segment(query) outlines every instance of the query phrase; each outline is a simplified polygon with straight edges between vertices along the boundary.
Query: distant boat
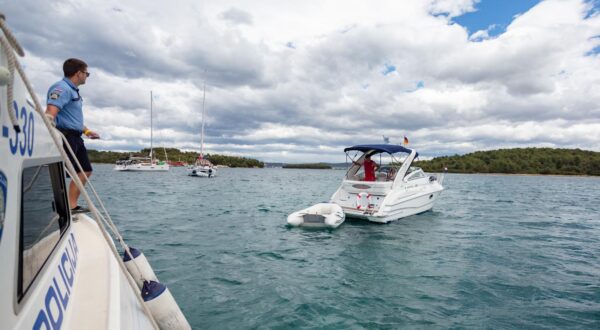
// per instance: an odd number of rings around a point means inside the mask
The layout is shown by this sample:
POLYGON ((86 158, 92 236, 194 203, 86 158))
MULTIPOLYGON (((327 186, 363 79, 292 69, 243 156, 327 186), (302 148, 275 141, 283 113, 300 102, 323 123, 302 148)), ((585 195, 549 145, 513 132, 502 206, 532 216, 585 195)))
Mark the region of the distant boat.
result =
POLYGON ((179 161, 181 160, 177 161, 169 161, 168 164, 172 167, 183 167, 188 165, 188 163, 183 161, 179 161))
POLYGON ((192 166, 188 167, 188 175, 196 177, 208 177, 208 178, 216 176, 217 172, 216 168, 208 159, 204 159, 203 153, 204 139, 204 126, 205 104, 205 84, 204 87, 203 93, 202 114, 201 139, 201 150, 199 155, 195 162, 192 166))
MULTIPOLYGON (((126 160, 121 160, 117 161, 114 170, 119 171, 169 171, 170 165, 165 161, 161 161, 154 157, 153 146, 153 95, 151 90, 150 95, 150 111, 151 125, 150 130, 151 134, 150 138, 151 142, 151 146, 150 150, 149 157, 130 157, 126 160)), ((165 152, 165 158, 167 157, 166 150, 165 152)))

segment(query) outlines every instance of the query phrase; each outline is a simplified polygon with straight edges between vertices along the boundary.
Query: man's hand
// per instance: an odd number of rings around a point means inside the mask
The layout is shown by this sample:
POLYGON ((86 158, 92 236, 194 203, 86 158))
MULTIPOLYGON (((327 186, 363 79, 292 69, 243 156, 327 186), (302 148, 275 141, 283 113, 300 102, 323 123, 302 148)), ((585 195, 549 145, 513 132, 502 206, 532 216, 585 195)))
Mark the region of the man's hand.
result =
POLYGON ((100 135, 99 134, 95 132, 90 130, 86 130, 84 133, 88 138, 93 139, 100 139, 100 135))
POLYGON ((52 127, 56 127, 55 115, 54 117, 53 115, 49 113, 45 113, 45 117, 49 120, 52 126, 52 127))

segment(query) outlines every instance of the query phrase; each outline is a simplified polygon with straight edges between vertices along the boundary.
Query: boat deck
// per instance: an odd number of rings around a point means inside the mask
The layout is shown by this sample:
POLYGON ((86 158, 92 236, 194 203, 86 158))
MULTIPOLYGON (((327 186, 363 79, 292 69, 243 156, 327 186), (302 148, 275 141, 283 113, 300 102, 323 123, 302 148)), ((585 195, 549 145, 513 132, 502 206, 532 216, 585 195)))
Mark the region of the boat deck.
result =
POLYGON ((77 242, 78 253, 79 257, 76 264, 77 274, 72 292, 72 308, 68 314, 71 318, 65 320, 70 329, 139 329, 149 329, 153 326, 135 297, 135 293, 127 281, 126 275, 122 272, 107 243, 103 238, 100 229, 94 220, 85 214, 79 214, 74 217, 73 228, 77 242))

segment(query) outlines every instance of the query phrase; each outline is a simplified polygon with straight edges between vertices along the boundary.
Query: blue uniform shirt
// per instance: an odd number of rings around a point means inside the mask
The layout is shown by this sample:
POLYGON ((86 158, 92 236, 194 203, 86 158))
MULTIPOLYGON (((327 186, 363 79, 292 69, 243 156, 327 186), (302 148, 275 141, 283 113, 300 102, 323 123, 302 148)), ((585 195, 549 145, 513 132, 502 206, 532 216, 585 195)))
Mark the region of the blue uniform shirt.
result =
POLYGON ((48 91, 47 98, 47 104, 56 106, 60 110, 56 117, 56 127, 60 129, 67 129, 79 131, 83 131, 84 125, 84 121, 82 108, 83 100, 79 94, 79 89, 66 77, 51 86, 48 91))

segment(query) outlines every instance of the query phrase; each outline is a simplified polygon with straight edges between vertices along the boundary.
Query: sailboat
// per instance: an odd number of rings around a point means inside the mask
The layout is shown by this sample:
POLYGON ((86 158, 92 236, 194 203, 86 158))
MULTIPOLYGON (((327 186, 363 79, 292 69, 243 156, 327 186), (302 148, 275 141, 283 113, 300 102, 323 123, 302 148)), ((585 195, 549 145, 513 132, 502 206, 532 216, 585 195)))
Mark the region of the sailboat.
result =
MULTIPOLYGON (((131 156, 127 159, 123 160, 118 160, 115 165, 114 170, 119 171, 169 171, 170 167, 167 161, 161 161, 154 157, 153 144, 153 95, 151 90, 150 95, 150 100, 151 126, 150 133, 151 146, 150 150, 149 157, 137 157, 131 156)), ((167 156, 165 150, 165 158, 167 156)))
POLYGON ((201 150, 199 155, 194 164, 194 165, 188 167, 187 172, 189 176, 200 177, 208 177, 208 178, 216 176, 217 172, 215 167, 208 159, 204 159, 203 151, 204 143, 204 127, 205 105, 205 97, 206 87, 204 84, 203 92, 202 115, 201 138, 201 150))

